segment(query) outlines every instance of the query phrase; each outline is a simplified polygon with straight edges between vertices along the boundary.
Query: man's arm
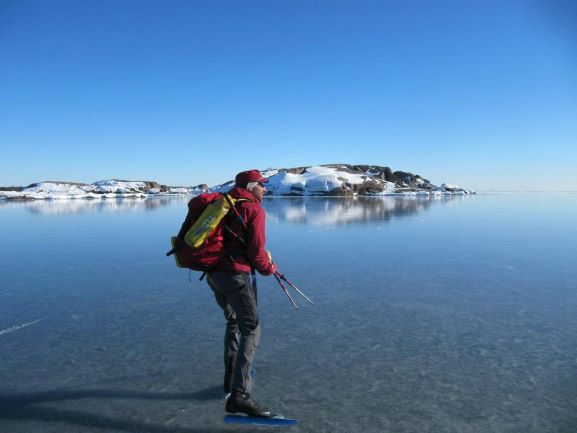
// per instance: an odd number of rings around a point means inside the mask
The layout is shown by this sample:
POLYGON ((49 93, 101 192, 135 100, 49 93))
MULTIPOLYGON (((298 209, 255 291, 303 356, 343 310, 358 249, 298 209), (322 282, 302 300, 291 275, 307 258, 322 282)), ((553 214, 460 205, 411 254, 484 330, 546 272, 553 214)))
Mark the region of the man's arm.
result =
POLYGON ((247 256, 253 268, 263 275, 272 275, 276 270, 276 266, 270 261, 265 248, 266 239, 265 232, 265 212, 263 208, 258 208, 253 220, 249 222, 247 237, 247 256))

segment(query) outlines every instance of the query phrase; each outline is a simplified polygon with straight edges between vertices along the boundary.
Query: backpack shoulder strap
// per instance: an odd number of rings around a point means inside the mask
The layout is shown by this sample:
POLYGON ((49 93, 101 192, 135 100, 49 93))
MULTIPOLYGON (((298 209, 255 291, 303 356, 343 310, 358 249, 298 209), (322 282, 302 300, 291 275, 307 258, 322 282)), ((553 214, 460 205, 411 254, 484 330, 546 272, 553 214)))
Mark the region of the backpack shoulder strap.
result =
POLYGON ((229 194, 225 193, 223 195, 229 204, 231 209, 234 213, 239 221, 246 230, 248 228, 246 223, 238 211, 237 207, 236 209, 236 204, 239 203, 246 202, 250 202, 250 200, 248 199, 236 199, 232 198, 229 194))

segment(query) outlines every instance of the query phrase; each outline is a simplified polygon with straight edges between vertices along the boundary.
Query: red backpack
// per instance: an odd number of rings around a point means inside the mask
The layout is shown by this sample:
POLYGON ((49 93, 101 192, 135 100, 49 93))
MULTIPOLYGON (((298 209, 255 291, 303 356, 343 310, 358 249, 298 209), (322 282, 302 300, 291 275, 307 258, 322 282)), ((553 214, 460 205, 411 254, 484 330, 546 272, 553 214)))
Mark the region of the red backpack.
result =
POLYGON ((210 232, 205 234, 205 238, 201 245, 195 248, 184 241, 187 233, 205 211, 210 204, 224 198, 232 209, 235 202, 242 201, 249 201, 242 199, 233 199, 226 194, 216 193, 205 193, 195 197, 190 200, 188 206, 189 210, 186 218, 180 230, 178 235, 171 238, 172 250, 165 254, 168 256, 174 254, 177 267, 188 268, 193 270, 205 272, 210 270, 216 266, 224 257, 226 253, 224 246, 224 237, 226 228, 225 219, 221 216, 217 224, 210 232))

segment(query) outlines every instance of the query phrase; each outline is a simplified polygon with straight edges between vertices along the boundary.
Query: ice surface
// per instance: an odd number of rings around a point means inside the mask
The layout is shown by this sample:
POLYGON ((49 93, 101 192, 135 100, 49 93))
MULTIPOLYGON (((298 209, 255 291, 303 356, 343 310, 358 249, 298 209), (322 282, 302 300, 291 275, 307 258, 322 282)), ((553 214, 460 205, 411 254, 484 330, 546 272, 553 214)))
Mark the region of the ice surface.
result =
MULTIPOLYGON (((268 244, 282 272, 316 302, 296 312, 272 278, 258 277, 262 337, 256 356, 255 399, 275 411, 300 420, 291 433, 574 433, 577 429, 576 359, 577 323, 576 261, 577 211, 574 200, 541 196, 519 197, 510 196, 377 197, 364 199, 276 198, 266 199, 268 244)), ((0 330, 13 330, 0 335, 1 364, 0 373, 0 431, 14 433, 84 433, 111 432, 210 433, 229 431, 257 431, 223 424, 222 353, 224 319, 206 282, 177 268, 165 255, 169 238, 186 214, 186 197, 156 197, 145 200, 53 201, 2 204, 0 217, 6 248, 0 249, 3 270, 0 274, 0 330)))

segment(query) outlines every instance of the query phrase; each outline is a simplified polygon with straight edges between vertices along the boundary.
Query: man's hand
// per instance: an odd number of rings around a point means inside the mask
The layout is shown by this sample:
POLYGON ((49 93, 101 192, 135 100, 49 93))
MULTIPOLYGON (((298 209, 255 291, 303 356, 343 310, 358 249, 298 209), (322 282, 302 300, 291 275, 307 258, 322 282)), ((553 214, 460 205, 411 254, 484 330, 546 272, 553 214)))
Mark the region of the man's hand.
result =
POLYGON ((277 267, 275 263, 274 263, 272 259, 272 255, 270 251, 267 250, 265 251, 269 261, 272 266, 271 267, 270 275, 275 274, 273 273, 277 272, 277 267))

